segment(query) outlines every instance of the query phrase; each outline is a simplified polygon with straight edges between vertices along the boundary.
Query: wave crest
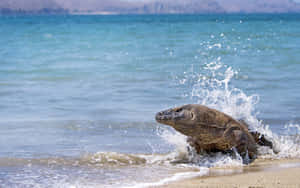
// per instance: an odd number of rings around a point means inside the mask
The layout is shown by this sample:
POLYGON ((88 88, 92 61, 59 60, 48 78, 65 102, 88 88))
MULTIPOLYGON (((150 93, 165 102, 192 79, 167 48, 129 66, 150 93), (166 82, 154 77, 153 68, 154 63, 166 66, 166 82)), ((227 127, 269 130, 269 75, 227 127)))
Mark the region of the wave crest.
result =
POLYGON ((120 166, 131 165, 137 165, 144 164, 147 162, 146 159, 137 155, 131 154, 124 154, 113 152, 98 152, 98 153, 90 155, 85 156, 83 159, 94 165, 98 166, 107 165, 116 165, 120 166))

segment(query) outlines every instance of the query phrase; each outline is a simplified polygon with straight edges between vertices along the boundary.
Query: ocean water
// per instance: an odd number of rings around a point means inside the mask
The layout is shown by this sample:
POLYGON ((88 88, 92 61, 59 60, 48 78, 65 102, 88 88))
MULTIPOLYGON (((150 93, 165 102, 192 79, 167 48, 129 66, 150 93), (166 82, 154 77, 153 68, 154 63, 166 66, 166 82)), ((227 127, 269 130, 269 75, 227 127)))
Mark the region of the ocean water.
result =
POLYGON ((222 154, 206 155, 197 155, 187 149, 186 138, 170 128, 155 122, 155 113, 164 109, 190 103, 199 103, 222 111, 238 119, 244 119, 254 129, 266 134, 272 138, 279 153, 275 154, 265 148, 261 148, 261 157, 279 158, 284 157, 300 157, 300 94, 300 14, 276 14, 274 15, 220 15, 98 16, 0 16, 0 187, 65 187, 69 188, 94 187, 143 187, 159 185, 182 178, 205 175, 211 166, 228 166, 243 165, 241 159, 222 154))

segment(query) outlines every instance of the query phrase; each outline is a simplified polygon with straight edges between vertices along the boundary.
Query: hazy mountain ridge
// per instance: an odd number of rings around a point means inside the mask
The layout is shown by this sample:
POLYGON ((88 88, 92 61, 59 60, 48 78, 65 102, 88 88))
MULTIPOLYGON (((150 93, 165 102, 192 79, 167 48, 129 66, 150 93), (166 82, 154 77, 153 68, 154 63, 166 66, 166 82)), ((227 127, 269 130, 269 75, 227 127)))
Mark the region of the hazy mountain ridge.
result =
POLYGON ((50 9, 57 9, 62 8, 60 4, 59 4, 54 0, 1 0, 0 3, 0 8, 4 8, 14 10, 20 10, 29 11, 45 9, 45 8, 50 9))
POLYGON ((0 0, 0 9, 4 10, 28 12, 38 12, 42 10, 50 11, 53 10, 63 10, 72 13, 103 13, 130 14, 157 14, 180 13, 275 13, 296 12, 300 12, 300 5, 291 0, 243 0, 245 1, 237 0, 164 0, 133 1, 115 0, 84 0, 86 1, 78 0, 0 0))
POLYGON ((62 13, 68 13, 68 11, 63 8, 59 3, 54 0, 0 0, 0 14, 32 14, 44 14, 55 13, 53 14, 62 13))

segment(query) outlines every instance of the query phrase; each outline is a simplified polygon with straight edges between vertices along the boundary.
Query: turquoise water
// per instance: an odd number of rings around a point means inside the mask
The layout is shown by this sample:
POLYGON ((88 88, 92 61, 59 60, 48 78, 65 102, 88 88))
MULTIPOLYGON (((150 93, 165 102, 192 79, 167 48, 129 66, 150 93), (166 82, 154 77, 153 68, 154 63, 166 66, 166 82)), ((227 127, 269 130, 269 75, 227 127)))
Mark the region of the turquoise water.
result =
MULTIPOLYGON (((148 158, 174 152, 179 144, 174 142, 170 135, 181 137, 172 130, 156 123, 154 119, 155 113, 163 109, 188 103, 201 103, 225 112, 239 119, 246 119, 254 128, 268 126, 275 135, 295 134, 299 132, 297 128, 300 121, 300 15, 279 15, 198 15, 144 16, 34 16, 0 17, 0 183, 7 187, 69 187, 100 186, 117 187, 150 181, 149 172, 154 171, 153 181, 188 169, 177 165, 165 166, 155 162, 148 165, 148 158), (103 162, 103 156, 116 163, 103 162), (121 156, 128 154, 135 156, 121 156)), ((169 161, 164 158, 158 161, 169 161)))

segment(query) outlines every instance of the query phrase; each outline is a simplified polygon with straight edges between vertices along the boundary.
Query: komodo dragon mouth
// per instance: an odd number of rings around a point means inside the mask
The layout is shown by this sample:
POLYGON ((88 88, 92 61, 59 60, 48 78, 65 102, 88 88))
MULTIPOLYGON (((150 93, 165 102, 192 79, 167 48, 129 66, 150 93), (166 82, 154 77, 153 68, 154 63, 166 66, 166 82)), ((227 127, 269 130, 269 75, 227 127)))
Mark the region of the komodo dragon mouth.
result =
MULTIPOLYGON (((174 108, 162 111, 157 113, 155 117, 156 121, 160 123, 172 126, 174 126, 179 123, 182 122, 189 123, 187 122, 195 120, 195 115, 193 111, 189 108, 185 108, 179 107, 178 108, 174 108)), ((186 105, 185 107, 187 107, 186 105)))

